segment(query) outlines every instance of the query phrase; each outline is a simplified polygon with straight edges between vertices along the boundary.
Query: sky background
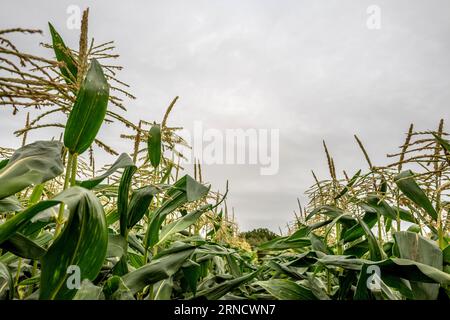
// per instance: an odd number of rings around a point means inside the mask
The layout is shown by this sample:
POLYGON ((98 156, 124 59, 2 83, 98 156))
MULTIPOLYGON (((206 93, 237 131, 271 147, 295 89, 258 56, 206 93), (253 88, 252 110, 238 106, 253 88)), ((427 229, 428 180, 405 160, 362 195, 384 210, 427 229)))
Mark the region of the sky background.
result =
MULTIPOLYGON (((202 121, 204 127, 222 130, 241 128, 280 129, 280 170, 276 176, 260 176, 259 166, 239 165, 210 165, 202 167, 204 179, 223 191, 226 181, 230 180, 229 207, 234 207, 241 231, 264 226, 276 231, 292 221, 297 197, 306 202, 303 192, 312 184, 311 169, 321 178, 327 178, 327 166, 322 144, 324 138, 335 161, 338 173, 345 169, 349 174, 367 166, 353 138, 356 133, 364 143, 375 165, 386 164, 386 153, 394 153, 404 140, 404 134, 412 121, 420 131, 435 128, 440 118, 449 121, 450 85, 450 4, 449 0, 385 1, 344 0, 276 1, 251 0, 165 1, 23 1, 2 0, 0 4, 0 29, 18 27, 43 29, 44 35, 20 36, 13 39, 21 51, 51 55, 49 51, 39 47, 39 42, 49 42, 47 21, 51 21, 69 46, 77 48, 79 31, 66 28, 67 7, 72 4, 90 8, 89 34, 99 43, 114 40, 120 57, 117 62, 125 67, 118 77, 131 85, 131 92, 138 98, 127 103, 127 118, 136 122, 140 119, 161 121, 165 110, 175 95, 180 98, 169 119, 169 125, 191 129, 195 121, 202 121), (367 28, 367 7, 377 5, 381 10, 381 27, 378 31, 367 28)), ((12 117, 10 109, 0 108, 0 146, 17 148, 21 139, 12 138, 12 132, 24 124, 25 112, 12 117)), ((131 152, 131 144, 118 138, 123 129, 113 126, 104 126, 99 134, 121 152, 131 152)), ((49 138, 54 133, 42 131, 30 134, 30 140, 49 138)), ((110 164, 115 159, 105 156, 101 159, 110 164)))

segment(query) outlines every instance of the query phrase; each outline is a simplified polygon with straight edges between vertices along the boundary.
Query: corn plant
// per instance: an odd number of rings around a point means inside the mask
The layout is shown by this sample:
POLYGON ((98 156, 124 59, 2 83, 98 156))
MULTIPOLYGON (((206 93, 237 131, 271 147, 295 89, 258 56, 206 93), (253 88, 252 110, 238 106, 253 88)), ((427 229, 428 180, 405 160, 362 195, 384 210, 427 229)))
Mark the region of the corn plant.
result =
POLYGON ((118 68, 100 61, 118 57, 110 52, 113 43, 97 45, 88 41, 88 11, 84 11, 78 50, 71 49, 54 27, 48 24, 52 44, 43 46, 52 50, 54 57, 39 57, 21 52, 7 37, 11 33, 40 33, 40 30, 16 29, 0 30, 0 103, 16 113, 36 107, 37 115, 34 119, 29 112, 24 128, 15 133, 22 138, 22 146, 15 150, 0 147, 0 299, 105 299, 109 300, 228 299, 352 300, 365 299, 448 299, 450 282, 449 215, 449 187, 450 143, 442 120, 436 131, 415 132, 412 124, 399 153, 388 155, 394 162, 386 166, 374 166, 361 141, 355 136, 369 167, 340 178, 328 147, 323 143, 331 177, 321 180, 313 173, 315 183, 307 192, 310 201, 305 208, 300 205, 287 236, 270 234, 267 242, 250 245, 239 234, 233 211, 230 216, 226 202, 228 184, 222 194, 205 183, 200 164, 195 163, 193 176, 186 173, 180 164, 183 154, 176 148, 187 143, 176 133, 181 127, 168 127, 168 120, 178 98, 173 99, 162 119, 141 119, 136 125, 114 110, 118 108, 124 111, 126 102, 117 93, 134 98, 122 88, 128 86, 114 76, 118 68), (133 132, 120 135, 130 142, 131 150, 120 154, 98 138, 101 127, 114 119, 133 132), (54 127, 63 130, 60 138, 28 143, 30 130, 54 127), (97 170, 95 163, 94 145, 117 157, 113 163, 97 170), (65 123, 39 123, 57 112, 64 115, 65 123))

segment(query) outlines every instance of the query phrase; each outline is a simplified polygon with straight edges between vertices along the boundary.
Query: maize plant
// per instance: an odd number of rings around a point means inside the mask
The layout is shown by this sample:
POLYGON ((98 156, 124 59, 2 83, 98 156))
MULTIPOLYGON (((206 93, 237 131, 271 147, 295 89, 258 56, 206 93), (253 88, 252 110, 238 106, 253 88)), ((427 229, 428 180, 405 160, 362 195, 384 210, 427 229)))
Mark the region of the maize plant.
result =
POLYGON ((115 77, 121 67, 103 63, 104 59, 114 59, 113 42, 97 45, 88 38, 88 10, 83 13, 79 47, 72 50, 50 22, 49 29, 51 44, 43 44, 53 53, 45 58, 21 52, 8 38, 11 33, 28 34, 41 33, 41 30, 15 29, 0 30, 0 104, 16 113, 29 110, 25 126, 15 133, 22 138, 22 146, 16 150, 0 148, 0 299, 55 300, 59 299, 154 300, 179 299, 272 299, 291 300, 448 299, 450 292, 449 201, 450 143, 442 120, 436 131, 417 132, 412 125, 399 152, 387 156, 396 160, 386 166, 374 166, 361 141, 355 136, 369 167, 339 177, 333 159, 324 142, 330 177, 320 181, 313 172, 315 184, 306 192, 310 200, 305 208, 300 205, 288 235, 273 235, 269 241, 251 246, 241 237, 226 204, 228 184, 222 194, 203 182, 201 166, 196 163, 194 176, 187 175, 180 164, 183 154, 176 149, 187 144, 177 133, 180 127, 168 127, 168 120, 178 98, 173 99, 161 121, 143 118, 136 125, 124 117, 126 98, 133 99, 126 84, 115 77), (101 141, 101 126, 115 120, 133 132, 120 135, 130 141, 131 151, 119 153, 101 141), (45 141, 27 142, 30 131, 49 127, 61 128, 61 136, 45 141), (94 150, 105 150, 117 158, 112 164, 96 169, 94 150), (58 113, 66 123, 42 122, 58 113))

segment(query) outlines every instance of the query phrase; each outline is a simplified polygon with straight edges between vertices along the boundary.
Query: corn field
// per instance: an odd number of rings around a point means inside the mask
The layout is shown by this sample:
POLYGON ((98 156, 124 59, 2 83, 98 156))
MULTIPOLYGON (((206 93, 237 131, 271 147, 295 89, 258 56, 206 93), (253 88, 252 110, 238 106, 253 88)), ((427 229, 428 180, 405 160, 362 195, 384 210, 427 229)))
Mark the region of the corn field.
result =
POLYGON ((390 165, 378 166, 372 162, 361 140, 354 136, 368 167, 355 172, 337 172, 333 158, 324 142, 330 177, 321 180, 313 173, 313 184, 306 193, 310 201, 296 211, 288 233, 253 247, 242 237, 226 203, 228 185, 221 186, 222 192, 204 183, 201 165, 196 163, 193 177, 179 164, 184 155, 178 150, 187 144, 178 133, 181 127, 170 127, 167 123, 179 97, 173 98, 161 119, 143 119, 135 123, 125 118, 127 100, 134 98, 128 85, 118 78, 122 67, 114 64, 117 57, 113 42, 97 44, 88 35, 88 10, 83 15, 78 48, 70 48, 50 22, 46 58, 21 52, 10 39, 12 34, 30 38, 43 31, 17 28, 0 30, 0 105, 14 113, 27 112, 26 123, 14 133, 23 145, 16 150, 0 147, 0 299, 37 300, 101 299, 112 300, 224 299, 231 300, 424 300, 447 299, 450 295, 450 144, 443 120, 431 131, 416 131, 412 124, 399 151, 388 155, 390 165), (127 133, 120 136, 129 142, 130 148, 121 154, 97 136, 101 126, 113 122, 122 126, 127 133), (29 141, 29 132, 58 128, 63 134, 46 141, 29 141), (97 168, 95 159, 101 152, 117 157, 112 164, 97 168), (66 120, 62 123, 54 122, 54 118, 66 120))

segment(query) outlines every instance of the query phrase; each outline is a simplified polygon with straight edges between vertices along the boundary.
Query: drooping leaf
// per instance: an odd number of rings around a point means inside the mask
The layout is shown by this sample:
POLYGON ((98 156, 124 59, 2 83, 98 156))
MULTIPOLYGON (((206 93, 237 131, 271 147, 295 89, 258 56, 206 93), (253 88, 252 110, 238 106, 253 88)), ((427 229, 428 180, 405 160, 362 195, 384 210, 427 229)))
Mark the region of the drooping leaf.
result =
POLYGON ((392 219, 396 219, 396 213, 394 209, 385 201, 375 196, 370 196, 366 198, 365 202, 362 206, 366 211, 370 211, 370 209, 372 209, 376 212, 382 216, 384 216, 392 219))
POLYGON ((125 284, 131 291, 133 294, 139 291, 148 285, 170 277, 176 273, 184 262, 190 257, 195 250, 191 245, 182 250, 175 252, 166 254, 157 258, 156 258, 149 263, 140 268, 130 272, 122 277, 125 284))
POLYGON ((378 242, 368 226, 365 223, 362 219, 358 218, 359 223, 363 229, 366 237, 368 241, 370 255, 370 259, 374 261, 378 261, 383 259, 384 255, 384 253, 380 247, 378 242))
MULTIPOLYGON (((353 226, 345 231, 342 236, 342 237, 345 242, 349 242, 353 241, 366 234, 365 233, 362 225, 358 223, 353 226)), ((377 220, 377 214, 373 212, 367 210, 362 219, 363 222, 367 225, 369 229, 373 227, 376 224, 377 220)))
POLYGON ((66 284, 69 274, 67 273, 69 266, 74 266, 79 268, 81 280, 87 279, 93 281, 98 274, 102 266, 106 255, 108 239, 106 221, 102 205, 95 195, 88 190, 78 187, 72 187, 59 194, 55 199, 62 201, 68 207, 70 214, 69 219, 59 237, 55 240, 41 260, 42 267, 41 272, 40 299, 71 299, 77 292, 76 288, 70 288, 66 284))
POLYGON ((127 244, 125 239, 120 235, 110 235, 112 234, 108 235, 108 243, 106 257, 109 258, 113 258, 113 257, 117 258, 121 258, 125 252, 127 244))
POLYGON ((151 216, 150 224, 146 236, 144 246, 147 248, 158 243, 160 228, 167 215, 186 203, 198 200, 207 195, 209 188, 198 182, 188 175, 185 175, 174 184, 167 192, 167 198, 162 204, 151 216))
POLYGON ((125 153, 122 153, 118 158, 102 175, 80 182, 76 183, 79 185, 87 189, 92 189, 99 184, 105 179, 114 173, 118 170, 122 168, 130 167, 135 165, 129 155, 125 153))
POLYGON ((160 281, 154 285, 154 300, 170 300, 174 285, 172 276, 168 278, 160 281))
POLYGON ((395 177, 395 181, 397 185, 404 195, 407 197, 417 205, 422 208, 436 221, 437 219, 437 213, 430 201, 424 192, 419 186, 413 177, 414 175, 412 171, 408 170, 402 172, 395 177))
MULTIPOLYGON (((443 270, 443 256, 442 252, 436 244, 416 233, 407 231, 403 231, 394 233, 395 242, 399 252, 400 258, 413 260, 433 267, 439 270, 443 270)), ((428 284, 413 282, 411 282, 411 287, 415 297, 415 299, 424 300, 424 299, 433 300, 437 299, 439 291, 439 284, 428 284)))
POLYGON ((104 300, 104 298, 103 289, 100 287, 95 285, 90 281, 86 279, 82 281, 80 289, 78 290, 73 299, 74 300, 104 300))
POLYGON ((42 201, 32 206, 17 214, 0 225, 0 244, 7 240, 11 237, 23 227, 36 215, 40 212, 53 206, 61 202, 54 200, 48 200, 46 201, 42 201))
POLYGON ((23 209, 23 208, 19 200, 14 196, 10 196, 6 198, 0 200, 0 213, 3 212, 8 212, 19 211, 23 209))
POLYGON ((0 300, 7 299, 13 299, 14 295, 14 283, 13 278, 9 270, 5 264, 1 262, 0 263, 0 300))
POLYGON ((189 213, 174 221, 164 226, 161 230, 159 240, 156 245, 163 243, 167 238, 176 233, 186 229, 197 221, 203 213, 207 212, 211 209, 212 205, 205 205, 194 211, 189 213))
POLYGON ((5 167, 0 170, 0 200, 14 194, 32 185, 37 185, 54 178, 60 175, 64 169, 61 157, 62 143, 55 141, 38 141, 20 148, 16 150, 5 167))
POLYGON ((128 206, 128 228, 131 229, 135 225, 141 220, 148 210, 150 204, 154 196, 160 192, 160 189, 152 186, 147 186, 136 190, 133 192, 128 206))
POLYGON ((18 256, 23 258, 34 259, 38 259, 46 253, 46 250, 32 240, 19 233, 16 233, 10 237, 0 245, 0 248, 4 250, 9 251, 18 256))
POLYGON ((255 271, 234 279, 225 281, 213 287, 202 290, 197 293, 196 298, 205 298, 209 300, 218 300, 226 294, 232 291, 242 285, 251 280, 258 274, 259 270, 255 271))
POLYGON ((67 121, 64 133, 64 144, 72 154, 81 154, 89 148, 93 142, 102 124, 106 114, 109 95, 109 87, 100 65, 94 58, 91 63, 86 76, 77 94, 76 101, 72 108, 67 121))
POLYGON ((310 289, 295 282, 287 279, 272 279, 265 281, 261 281, 255 282, 266 290, 277 299, 282 300, 317 300, 316 296, 312 292, 310 289))

